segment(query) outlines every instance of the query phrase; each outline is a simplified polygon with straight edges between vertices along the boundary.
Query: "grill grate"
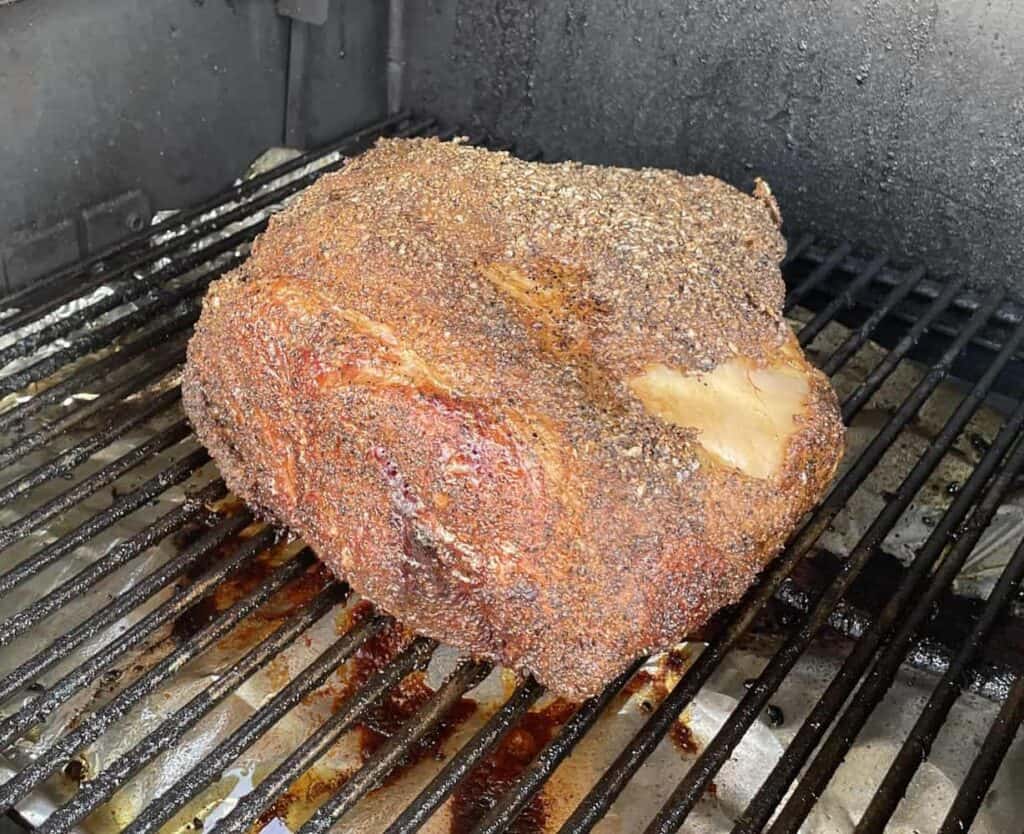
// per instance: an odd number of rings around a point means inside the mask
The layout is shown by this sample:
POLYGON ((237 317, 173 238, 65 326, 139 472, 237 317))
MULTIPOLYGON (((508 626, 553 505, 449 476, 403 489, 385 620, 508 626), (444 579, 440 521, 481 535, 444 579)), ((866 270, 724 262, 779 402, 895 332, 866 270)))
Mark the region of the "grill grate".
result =
MULTIPOLYGON (((0 625, 0 648, 23 645, 78 599, 95 599, 95 612, 61 627, 0 668, 0 746, 14 763, 0 789, 0 807, 10 809, 39 792, 95 741, 111 734, 148 698, 284 592, 319 578, 320 585, 182 706, 177 707, 34 822, 46 834, 72 832, 158 757, 180 745, 199 724, 318 624, 351 604, 349 588, 317 573, 315 556, 235 506, 181 417, 175 374, 208 283, 242 260, 275 206, 383 135, 455 135, 405 114, 294 159, 11 296, 0 333, 0 431, 11 440, 0 452, 0 489, 1 602, 25 598, 0 625), (79 712, 75 721, 20 759, 15 746, 130 656, 156 643, 165 653, 79 712), (243 592, 170 642, 160 637, 217 593, 226 579, 241 577, 243 592), (126 589, 110 596, 104 582, 145 562, 126 589), (66 565, 59 579, 34 598, 27 589, 38 576, 66 565), (159 555, 171 540, 200 523, 195 540, 159 555), (156 514, 148 506, 181 492, 180 502, 156 514), (99 546, 99 558, 73 561, 83 546, 99 546), (87 387, 99 395, 86 401, 74 398, 87 387), (108 486, 118 490, 107 504, 100 495, 108 486)), ((597 826, 722 664, 780 606, 789 613, 778 644, 726 720, 649 822, 648 832, 678 831, 796 665, 849 604, 844 597, 878 557, 881 546, 990 402, 1001 402, 1001 422, 895 586, 880 587, 881 610, 851 635, 840 667, 735 822, 733 832, 796 832, 826 789, 1019 479, 1023 464, 1022 313, 997 290, 975 299, 960 281, 933 284, 922 269, 895 269, 881 256, 862 262, 847 241, 827 248, 808 235, 789 247, 785 309, 798 319, 800 341, 829 375, 841 374, 873 343, 885 350, 841 402, 845 421, 858 420, 911 359, 924 366, 815 511, 742 602, 718 618, 703 649, 561 822, 562 832, 586 832, 597 826), (796 570, 938 394, 948 397, 955 376, 961 393, 939 428, 843 558, 833 580, 802 589, 802 611, 784 607, 796 570), (845 326, 832 350, 814 348, 837 325, 845 326)), ((394 625, 388 616, 373 614, 355 622, 185 770, 176 784, 115 827, 133 834, 163 829, 276 725, 394 625)), ((980 661, 1017 603, 1024 565, 1021 541, 961 641, 940 657, 938 682, 863 812, 857 832, 884 830, 966 685, 986 676, 980 661)), ((436 642, 418 637, 336 703, 322 724, 296 743, 214 826, 217 832, 243 832, 259 824, 276 801, 410 673, 427 668, 439 651, 436 642)), ((356 770, 321 797, 299 834, 322 834, 388 778, 492 670, 488 664, 463 659, 356 770)), ((540 700, 544 689, 530 678, 518 684, 490 716, 381 826, 391 833, 418 831, 540 700)), ((638 673, 639 662, 597 697, 577 707, 499 795, 472 831, 497 833, 511 828, 638 673)), ((942 832, 969 829, 1024 717, 1024 668, 1011 666, 986 690, 1004 701, 942 822, 942 832)))

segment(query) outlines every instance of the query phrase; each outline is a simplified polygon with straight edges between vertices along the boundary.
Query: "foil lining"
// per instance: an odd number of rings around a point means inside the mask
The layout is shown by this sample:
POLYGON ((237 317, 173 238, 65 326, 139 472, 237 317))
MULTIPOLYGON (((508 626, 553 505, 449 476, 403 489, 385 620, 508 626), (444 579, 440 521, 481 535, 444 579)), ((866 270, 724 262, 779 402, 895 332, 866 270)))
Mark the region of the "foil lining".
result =
MULTIPOLYGON (((962 398, 965 390, 952 380, 939 386, 863 485, 850 499, 819 541, 819 546, 841 556, 850 552, 920 457, 926 452, 962 398)), ((908 565, 956 496, 956 490, 965 482, 997 434, 1006 415, 984 404, 974 415, 883 543, 881 549, 908 565)), ((1024 492, 1018 490, 1010 495, 982 536, 953 586, 956 593, 986 599, 1024 534, 1024 492)), ((928 369, 905 360, 868 404, 855 417, 847 433, 848 449, 839 476, 857 459, 928 369)), ((887 351, 869 341, 832 380, 841 400, 854 390, 884 357, 887 351)), ((825 358, 849 336, 849 330, 833 321, 823 330, 808 351, 812 359, 825 358)), ((810 317, 799 310, 794 317, 795 324, 810 317)))

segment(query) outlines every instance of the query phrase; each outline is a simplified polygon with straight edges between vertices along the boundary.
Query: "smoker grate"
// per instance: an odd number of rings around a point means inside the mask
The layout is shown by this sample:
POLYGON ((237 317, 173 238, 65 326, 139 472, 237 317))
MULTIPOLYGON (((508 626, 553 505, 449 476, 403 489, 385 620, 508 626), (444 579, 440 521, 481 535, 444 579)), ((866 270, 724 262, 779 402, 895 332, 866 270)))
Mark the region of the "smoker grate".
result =
MULTIPOLYGON (((0 332, 0 429, 9 441, 1 451, 0 599, 19 602, 0 624, 0 744, 9 777, 0 787, 0 807, 19 808, 63 773, 78 781, 32 821, 45 834, 76 830, 159 756, 164 755, 318 623, 352 607, 350 589, 318 572, 314 556, 234 504, 181 416, 176 374, 206 286, 241 260, 275 206, 383 135, 450 135, 428 120, 403 115, 296 158, 9 297, 0 332), (113 753, 98 772, 81 774, 82 751, 138 716, 138 706, 288 591, 302 602, 285 611, 186 702, 154 720, 143 739, 113 753), (86 693, 91 697, 58 732, 46 736, 46 720, 86 693), (156 653, 123 679, 96 690, 134 651, 156 653), (228 578, 241 578, 236 597, 203 608, 228 578), (110 592, 109 580, 144 562, 125 587, 110 592), (91 614, 60 619, 80 600, 93 600, 91 614)), ((787 312, 798 322, 799 339, 827 374, 838 375, 874 344, 879 358, 842 398, 844 420, 856 421, 908 364, 922 369, 851 460, 832 490, 746 597, 709 627, 704 648, 559 822, 563 832, 587 832, 599 824, 724 661, 780 610, 782 626, 760 672, 668 797, 650 809, 648 832, 678 831, 801 658, 825 635, 847 632, 840 666, 734 824, 733 832, 795 832, 808 817, 908 658, 939 673, 928 700, 862 812, 857 832, 883 831, 966 687, 1003 701, 942 823, 942 832, 967 830, 975 818, 1024 717, 1024 645, 996 639, 1019 627, 1012 614, 1024 572, 1024 542, 1018 543, 986 599, 975 601, 961 633, 922 661, 920 649, 950 600, 949 590, 1016 484, 1024 465, 1021 312, 996 289, 977 299, 960 281, 930 282, 923 269, 895 269, 884 256, 862 261, 848 242, 831 247, 805 236, 792 244, 785 263, 787 312), (877 609, 852 618, 850 593, 882 559, 882 544, 992 402, 1001 419, 895 583, 876 584, 877 609), (820 550, 820 541, 937 395, 956 401, 825 583, 805 583, 797 570, 820 550)), ((215 741, 175 782, 113 828, 144 834, 164 829, 262 737, 394 626, 389 617, 374 613, 350 621, 327 647, 215 741)), ((216 832, 242 832, 266 822, 268 809, 409 674, 427 668, 440 649, 434 641, 416 637, 335 703, 321 724, 293 746, 215 822, 216 832)), ((323 833, 389 778, 492 670, 488 664, 463 659, 350 774, 319 795, 299 834, 323 833)), ((524 812, 641 669, 639 662, 597 697, 574 708, 481 812, 473 832, 526 831, 524 812)), ((492 714, 379 827, 393 833, 418 831, 545 695, 530 678, 511 688, 492 714)))

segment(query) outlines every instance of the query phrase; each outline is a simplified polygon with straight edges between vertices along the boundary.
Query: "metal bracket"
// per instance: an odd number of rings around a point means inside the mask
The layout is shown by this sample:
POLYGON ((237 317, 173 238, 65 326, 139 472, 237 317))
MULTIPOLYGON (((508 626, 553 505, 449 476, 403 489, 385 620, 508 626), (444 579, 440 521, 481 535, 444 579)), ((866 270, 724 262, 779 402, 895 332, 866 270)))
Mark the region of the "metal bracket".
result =
POLYGON ((404 0, 389 0, 388 9, 388 30, 386 75, 387 81, 387 110, 389 115, 396 115, 402 108, 403 79, 405 69, 404 0))
POLYGON ((306 140, 306 129, 303 103, 307 70, 307 48, 310 25, 322 26, 327 21, 329 10, 329 0, 277 0, 277 14, 290 18, 290 30, 283 144, 288 147, 304 148, 306 140))
POLYGON ((290 18, 295 21, 320 26, 326 23, 329 11, 329 0, 277 0, 277 13, 282 16, 290 18))
POLYGON ((29 285, 33 280, 79 259, 88 253, 95 252, 149 225, 152 215, 151 203, 147 195, 140 190, 131 190, 100 203, 85 207, 75 216, 70 216, 42 229, 31 228, 16 232, 0 245, 0 294, 17 290, 29 285))
POLYGON ((132 190, 100 204, 84 209, 81 213, 85 252, 95 252, 129 234, 139 232, 150 223, 152 212, 149 200, 141 190, 132 190))
POLYGON ((3 249, 2 256, 8 292, 12 292, 30 284, 32 280, 78 259, 81 255, 76 224, 72 219, 66 218, 50 226, 39 230, 30 229, 12 234, 3 249))

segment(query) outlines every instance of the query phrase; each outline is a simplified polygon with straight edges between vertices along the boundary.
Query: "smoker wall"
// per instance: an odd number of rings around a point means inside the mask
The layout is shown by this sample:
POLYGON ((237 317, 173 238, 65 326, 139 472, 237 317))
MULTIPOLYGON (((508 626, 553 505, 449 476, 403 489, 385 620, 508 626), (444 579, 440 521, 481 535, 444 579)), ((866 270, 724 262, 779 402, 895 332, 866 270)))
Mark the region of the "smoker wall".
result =
MULTIPOLYGON (((910 0, 618 0, 405 0, 405 105, 542 148, 549 157, 710 172, 748 188, 755 174, 765 176, 778 194, 790 229, 864 240, 871 249, 886 247, 897 257, 922 259, 940 273, 961 272, 979 283, 1009 281, 1024 296, 1022 221, 1024 217, 1024 10, 1010 0, 921 2, 910 0)), ((19 0, 0 0, 0 294, 116 238, 157 209, 182 206, 223 188, 263 148, 284 142, 291 25, 269 0, 19 0)), ((315 145, 385 114, 388 4, 380 0, 333 1, 325 25, 308 27, 298 84, 303 113, 295 144, 315 145)), ((290 0, 296 6, 315 6, 319 0, 290 0)))
POLYGON ((657 165, 716 174, 746 189, 756 174, 766 177, 779 197, 789 228, 831 236, 846 235, 902 257, 919 258, 941 272, 958 271, 981 283, 1010 280, 1023 295, 1024 210, 1024 9, 1010 0, 921 2, 910 0, 755 0, 620 0, 616 2, 496 0, 417 0, 408 4, 406 98, 454 123, 482 126, 503 137, 534 142, 550 157, 632 165, 657 165))
MULTIPOLYGON (((31 282, 34 276, 109 244, 160 209, 179 208, 226 187, 265 148, 284 144, 291 21, 277 14, 273 0, 24 0, 8 5, 0 0, 0 295, 31 282)), ((301 123, 292 143, 302 146, 322 142, 382 117, 385 109, 386 13, 377 0, 352 0, 333 4, 324 26, 307 26, 297 89, 302 106, 301 123)))

